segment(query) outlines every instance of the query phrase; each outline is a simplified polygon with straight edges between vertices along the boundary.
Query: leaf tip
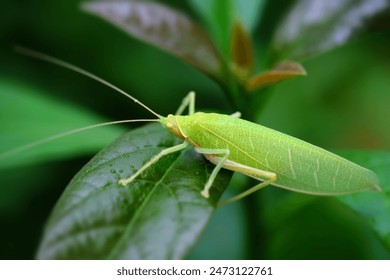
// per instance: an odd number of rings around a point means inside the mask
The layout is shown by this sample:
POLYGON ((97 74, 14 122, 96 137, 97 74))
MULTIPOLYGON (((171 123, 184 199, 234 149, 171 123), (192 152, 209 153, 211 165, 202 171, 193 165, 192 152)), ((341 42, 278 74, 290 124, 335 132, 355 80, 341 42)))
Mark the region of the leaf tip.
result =
POLYGON ((260 88, 276 84, 284 80, 298 76, 306 76, 307 72, 302 65, 296 62, 292 61, 284 61, 276 66, 270 70, 259 73, 254 76, 248 80, 247 85, 247 89, 250 91, 260 88))

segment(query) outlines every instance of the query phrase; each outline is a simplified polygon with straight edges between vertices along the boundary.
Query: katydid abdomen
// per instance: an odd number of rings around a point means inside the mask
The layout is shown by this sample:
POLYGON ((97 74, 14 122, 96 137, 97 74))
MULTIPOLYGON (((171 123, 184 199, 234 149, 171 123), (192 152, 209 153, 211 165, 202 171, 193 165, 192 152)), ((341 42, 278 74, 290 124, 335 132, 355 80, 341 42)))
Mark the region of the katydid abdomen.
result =
MULTIPOLYGON (((196 147, 215 149, 227 148, 230 152, 229 159, 231 161, 258 169, 275 173, 277 178, 273 185, 296 191, 313 194, 327 195, 342 194, 373 189, 379 189, 377 177, 373 172, 343 158, 325 150, 301 140, 263 126, 231 116, 212 113, 196 113, 190 116, 174 116, 182 134, 186 140, 196 147)), ((234 168, 223 166, 225 168, 234 170, 234 168)))

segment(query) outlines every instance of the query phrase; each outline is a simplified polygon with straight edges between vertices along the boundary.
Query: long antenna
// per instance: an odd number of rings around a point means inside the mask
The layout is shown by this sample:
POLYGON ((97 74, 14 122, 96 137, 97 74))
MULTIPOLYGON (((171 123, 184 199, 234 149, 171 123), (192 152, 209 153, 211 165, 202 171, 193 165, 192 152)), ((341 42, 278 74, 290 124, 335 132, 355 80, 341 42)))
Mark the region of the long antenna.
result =
POLYGON ((147 122, 154 121, 158 122, 160 120, 158 119, 136 119, 134 120, 124 120, 107 122, 88 126, 68 131, 53 135, 47 138, 42 139, 14 149, 8 151, 4 153, 0 154, 0 160, 2 160, 29 149, 46 143, 57 139, 77 133, 87 130, 99 127, 111 125, 116 124, 128 123, 137 122, 147 122))
POLYGON ((159 118, 163 117, 158 114, 138 100, 129 94, 117 87, 105 80, 79 67, 72 64, 59 59, 40 52, 23 47, 19 46, 15 46, 14 50, 19 53, 28 56, 32 57, 52 63, 79 73, 90 78, 99 82, 113 89, 118 92, 127 97, 147 110, 159 118))

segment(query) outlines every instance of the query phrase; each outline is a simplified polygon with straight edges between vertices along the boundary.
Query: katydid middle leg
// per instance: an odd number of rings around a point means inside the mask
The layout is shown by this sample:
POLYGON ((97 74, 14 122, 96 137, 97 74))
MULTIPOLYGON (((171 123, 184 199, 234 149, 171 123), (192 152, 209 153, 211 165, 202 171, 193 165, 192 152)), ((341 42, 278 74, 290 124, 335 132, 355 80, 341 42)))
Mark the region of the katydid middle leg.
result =
POLYGON ((230 154, 230 153, 229 149, 218 149, 204 148, 200 148, 196 147, 195 150, 199 153, 204 154, 208 159, 208 156, 222 154, 220 155, 224 155, 223 157, 219 157, 220 160, 216 163, 215 162, 216 165, 211 174, 204 188, 201 192, 202 195, 207 198, 209 197, 209 191, 218 173, 223 166, 225 162, 228 158, 230 154))
POLYGON ((182 101, 181 105, 180 105, 175 114, 176 115, 181 115, 188 105, 189 115, 193 115, 195 112, 195 93, 196 92, 192 91, 187 94, 187 95, 182 101))

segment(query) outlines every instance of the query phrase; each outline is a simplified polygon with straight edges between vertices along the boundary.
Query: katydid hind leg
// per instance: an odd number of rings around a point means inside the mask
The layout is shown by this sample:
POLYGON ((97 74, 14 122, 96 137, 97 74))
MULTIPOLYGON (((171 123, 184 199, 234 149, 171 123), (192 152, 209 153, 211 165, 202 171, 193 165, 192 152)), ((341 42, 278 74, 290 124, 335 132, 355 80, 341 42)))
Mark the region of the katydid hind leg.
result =
MULTIPOLYGON (((275 177, 268 178, 266 181, 262 182, 247 190, 237 195, 222 201, 218 203, 218 206, 226 205, 241 199, 259 190, 264 188, 269 185, 270 185, 276 181, 276 174, 275 177)), ((256 179, 259 180, 259 178, 252 176, 251 177, 256 179)))
POLYGON ((125 186, 132 182, 132 181, 148 168, 155 163, 159 161, 162 157, 172 153, 174 153, 184 149, 188 146, 188 142, 183 142, 183 143, 167 148, 161 151, 156 155, 154 156, 131 176, 128 178, 119 180, 119 185, 125 186))

